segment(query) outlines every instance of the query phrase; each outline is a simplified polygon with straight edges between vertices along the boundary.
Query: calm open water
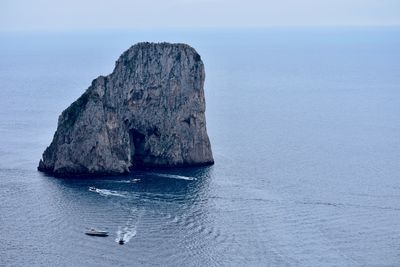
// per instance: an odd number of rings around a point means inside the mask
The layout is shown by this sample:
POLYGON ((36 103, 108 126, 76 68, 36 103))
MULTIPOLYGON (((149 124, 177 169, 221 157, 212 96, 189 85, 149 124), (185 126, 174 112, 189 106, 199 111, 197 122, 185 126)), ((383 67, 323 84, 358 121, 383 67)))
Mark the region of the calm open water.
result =
POLYGON ((140 265, 193 266, 400 266, 400 28, 322 29, 274 29, 241 31, 105 32, 57 33, 0 33, 0 266, 136 266, 140 265), (119 55, 131 45, 140 41, 189 42, 201 55, 206 67, 206 92, 208 132, 212 143, 216 164, 207 168, 141 172, 128 177, 106 177, 91 179, 61 179, 50 177, 36 171, 41 154, 52 138, 59 114, 86 89, 95 77, 110 73, 119 55), (93 226, 110 231, 110 237, 98 238, 84 235, 85 228, 93 226), (129 242, 120 247, 115 240, 122 236, 129 242), (88 191, 89 186, 100 188, 96 193, 88 191))

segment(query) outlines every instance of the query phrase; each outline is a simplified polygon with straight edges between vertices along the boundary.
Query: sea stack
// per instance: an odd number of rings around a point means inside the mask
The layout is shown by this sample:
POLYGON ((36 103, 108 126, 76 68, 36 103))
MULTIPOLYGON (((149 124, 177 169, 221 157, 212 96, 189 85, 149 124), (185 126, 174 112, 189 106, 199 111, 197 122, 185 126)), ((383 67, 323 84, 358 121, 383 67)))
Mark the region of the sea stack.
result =
POLYGON ((214 163, 209 138, 206 131, 204 85, 205 75, 204 66, 200 56, 193 48, 185 44, 155 43, 138 43, 123 53, 117 61, 113 72, 109 75, 96 78, 86 92, 74 102, 59 116, 57 129, 51 143, 44 152, 38 166, 38 170, 58 176, 81 175, 111 175, 128 173, 136 167, 171 167, 209 165, 214 163))

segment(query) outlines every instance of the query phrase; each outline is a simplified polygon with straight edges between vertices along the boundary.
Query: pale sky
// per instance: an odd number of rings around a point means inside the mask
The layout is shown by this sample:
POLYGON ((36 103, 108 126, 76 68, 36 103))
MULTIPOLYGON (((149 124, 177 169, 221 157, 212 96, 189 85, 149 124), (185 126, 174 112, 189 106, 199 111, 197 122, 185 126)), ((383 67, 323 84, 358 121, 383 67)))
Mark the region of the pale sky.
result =
POLYGON ((276 26, 286 27, 293 26, 400 26, 400 0, 146 0, 67 0, 63 1, 51 0, 0 0, 0 31, 27 30, 64 30, 117 29, 209 28, 267 27, 276 26))

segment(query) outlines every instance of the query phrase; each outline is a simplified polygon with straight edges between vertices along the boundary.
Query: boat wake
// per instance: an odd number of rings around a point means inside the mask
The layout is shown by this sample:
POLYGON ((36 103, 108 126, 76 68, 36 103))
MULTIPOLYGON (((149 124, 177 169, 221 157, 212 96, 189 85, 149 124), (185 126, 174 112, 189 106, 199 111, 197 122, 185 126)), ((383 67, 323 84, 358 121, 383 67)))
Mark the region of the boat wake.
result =
POLYGON ((116 233, 117 235, 115 240, 118 244, 122 239, 123 243, 125 243, 129 242, 132 238, 136 236, 137 233, 136 228, 143 211, 138 213, 138 210, 134 208, 130 210, 131 215, 130 217, 125 224, 125 226, 119 226, 117 231, 116 233), (135 216, 131 216, 135 214, 137 215, 135 216))
POLYGON ((161 177, 173 179, 188 180, 190 181, 197 180, 197 178, 188 176, 176 175, 172 174, 156 173, 149 173, 149 174, 161 177))
POLYGON ((112 182, 119 183, 136 183, 141 181, 141 179, 137 178, 133 178, 135 179, 127 180, 120 180, 114 181, 112 182))
POLYGON ((90 187, 92 188, 89 188, 89 191, 97 193, 103 196, 111 196, 126 197, 126 195, 124 193, 116 191, 106 189, 102 189, 94 188, 90 187))
POLYGON ((116 237, 115 242, 120 242, 120 240, 123 240, 125 244, 126 243, 129 242, 135 235, 136 237, 136 226, 132 227, 127 226, 123 227, 119 227, 117 232, 117 236, 116 237))

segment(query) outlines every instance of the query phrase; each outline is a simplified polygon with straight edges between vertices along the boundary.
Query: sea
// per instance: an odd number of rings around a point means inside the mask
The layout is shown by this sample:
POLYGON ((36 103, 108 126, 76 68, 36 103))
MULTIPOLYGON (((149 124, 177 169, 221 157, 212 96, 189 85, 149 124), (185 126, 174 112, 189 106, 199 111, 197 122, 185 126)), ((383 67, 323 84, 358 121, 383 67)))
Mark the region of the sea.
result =
POLYGON ((307 28, 125 30, 42 32, 0 32, 0 266, 400 266, 400 27, 320 28, 307 28), (135 172, 127 176, 80 178, 57 178, 38 172, 36 168, 43 151, 51 142, 60 113, 82 94, 97 76, 110 74, 120 54, 134 44, 143 41, 188 43, 197 50, 205 64, 206 76, 205 88, 207 126, 216 165, 200 168, 154 169, 135 172), (109 231, 109 237, 92 237, 84 234, 91 227, 109 231), (120 238, 126 240, 124 245, 117 244, 120 238))

